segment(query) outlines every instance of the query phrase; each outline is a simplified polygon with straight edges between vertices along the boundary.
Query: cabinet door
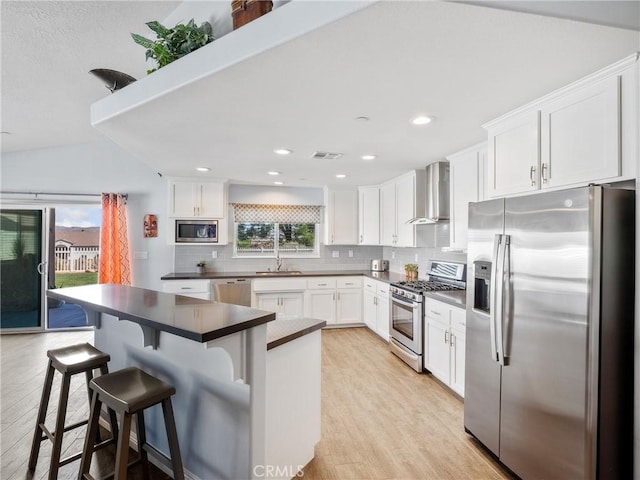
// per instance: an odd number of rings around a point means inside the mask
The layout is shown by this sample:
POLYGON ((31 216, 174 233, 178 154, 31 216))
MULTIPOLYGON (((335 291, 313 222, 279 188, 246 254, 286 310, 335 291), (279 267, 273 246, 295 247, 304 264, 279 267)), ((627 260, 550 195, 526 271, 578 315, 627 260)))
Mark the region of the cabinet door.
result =
POLYGON ((336 318, 336 323, 362 323, 363 297, 362 288, 356 288, 352 289, 337 289, 336 318))
POLYGON ((266 293, 262 294, 256 294, 257 304, 257 308, 261 310, 271 311, 276 312, 280 312, 280 295, 277 293, 266 293))
POLYGON ((306 293, 305 310, 305 314, 307 317, 325 320, 329 324, 334 324, 336 321, 336 294, 335 290, 308 290, 306 293))
POLYGON ((496 197, 535 190, 539 189, 540 137, 540 115, 538 110, 517 115, 489 128, 488 135, 488 177, 487 184, 489 197, 496 197))
POLYGON ((396 246, 411 247, 415 246, 415 225, 405 223, 415 217, 415 202, 416 196, 415 187, 416 183, 414 174, 400 177, 396 182, 396 246))
POLYGON ((450 346, 451 344, 451 369, 451 380, 450 385, 453 390, 461 396, 464 397, 465 378, 465 361, 466 335, 464 326, 457 326, 451 328, 450 346))
POLYGON ((480 173, 480 158, 481 152, 475 148, 462 154, 453 156, 449 158, 450 166, 450 203, 451 207, 450 216, 450 246, 457 248, 466 249, 467 245, 468 215, 468 206, 470 202, 476 202, 480 200, 479 196, 480 184, 484 177, 480 173))
POLYGON ((621 176, 620 139, 620 80, 617 75, 569 94, 542 108, 542 143, 541 164, 542 188, 563 186, 583 182, 593 181, 621 176))
POLYGON ((327 244, 347 245, 354 245, 358 244, 358 194, 356 190, 337 190, 329 192, 328 220, 329 236, 327 240, 327 244))
POLYGON ((359 243, 363 245, 380 245, 380 187, 361 187, 359 190, 359 243))
POLYGON ((426 326, 427 324, 426 345, 427 345, 425 366, 433 375, 449 386, 450 380, 450 356, 449 333, 449 326, 444 323, 427 317, 426 326))
POLYGON ((363 319, 368 328, 372 330, 373 332, 377 332, 377 312, 376 295, 370 291, 365 290, 363 294, 363 319))
POLYGON ((295 316, 299 317, 303 316, 304 310, 304 294, 301 292, 284 292, 280 294, 280 308, 279 312, 285 315, 290 316, 295 316))
POLYGON ((170 181, 170 204, 169 215, 173 217, 184 218, 192 217, 196 216, 197 193, 197 186, 194 182, 184 181, 170 181))
POLYGON ((380 186, 380 227, 381 245, 394 246, 396 242, 396 194, 395 183, 391 182, 380 186))
POLYGON ((385 341, 389 342, 389 333, 390 313, 389 308, 390 308, 388 296, 384 295, 377 295, 377 332, 385 341))
POLYGON ((197 185, 199 201, 198 208, 198 215, 203 217, 218 218, 222 218, 225 216, 224 211, 224 202, 225 198, 224 191, 224 184, 211 182, 212 183, 202 183, 197 185))

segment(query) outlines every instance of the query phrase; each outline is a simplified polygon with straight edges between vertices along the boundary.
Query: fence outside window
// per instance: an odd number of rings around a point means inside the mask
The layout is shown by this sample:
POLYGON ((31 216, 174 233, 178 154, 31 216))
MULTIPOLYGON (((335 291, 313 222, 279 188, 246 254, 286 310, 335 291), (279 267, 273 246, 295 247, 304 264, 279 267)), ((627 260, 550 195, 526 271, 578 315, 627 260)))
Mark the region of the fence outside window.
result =
POLYGON ((82 247, 66 246, 55 246, 55 272, 74 272, 97 271, 99 263, 99 246, 82 247))

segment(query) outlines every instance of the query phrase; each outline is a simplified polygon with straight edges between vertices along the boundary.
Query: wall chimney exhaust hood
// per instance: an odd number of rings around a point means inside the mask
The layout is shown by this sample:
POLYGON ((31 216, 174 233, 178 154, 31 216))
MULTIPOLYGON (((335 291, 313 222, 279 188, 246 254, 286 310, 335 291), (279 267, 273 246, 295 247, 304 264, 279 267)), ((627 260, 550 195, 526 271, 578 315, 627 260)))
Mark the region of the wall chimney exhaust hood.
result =
MULTIPOLYGON (((449 163, 445 161, 441 161, 427 165, 426 170, 425 193, 424 197, 419 194, 415 197, 425 199, 424 205, 420 204, 416 205, 416 214, 417 216, 407 221, 408 224, 433 224, 439 221, 449 219, 449 163)), ((418 183, 417 188, 422 188, 418 183)))

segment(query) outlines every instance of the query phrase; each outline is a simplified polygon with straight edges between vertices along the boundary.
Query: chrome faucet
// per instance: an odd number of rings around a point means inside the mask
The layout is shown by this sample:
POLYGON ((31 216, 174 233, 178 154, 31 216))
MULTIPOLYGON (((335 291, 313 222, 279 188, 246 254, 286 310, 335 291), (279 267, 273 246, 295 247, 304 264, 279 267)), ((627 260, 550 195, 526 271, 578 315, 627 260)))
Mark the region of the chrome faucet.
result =
POLYGON ((277 252, 276 255, 276 271, 280 271, 282 266, 282 260, 279 255, 279 252, 277 252))

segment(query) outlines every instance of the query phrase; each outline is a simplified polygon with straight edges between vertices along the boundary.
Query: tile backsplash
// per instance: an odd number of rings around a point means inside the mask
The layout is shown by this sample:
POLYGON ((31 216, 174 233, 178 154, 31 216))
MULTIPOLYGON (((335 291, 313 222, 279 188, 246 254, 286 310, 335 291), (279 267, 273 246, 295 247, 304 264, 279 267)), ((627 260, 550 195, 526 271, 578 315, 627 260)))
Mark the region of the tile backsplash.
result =
MULTIPOLYGON (((233 245, 217 246, 191 245, 187 246, 177 245, 175 249, 174 271, 178 273, 195 272, 197 261, 206 260, 206 271, 220 273, 261 271, 275 268, 275 258, 233 258, 233 245), (212 253, 215 249, 218 258, 212 258, 212 253)), ((282 258, 282 269, 289 270, 306 270, 329 271, 352 270, 368 270, 370 266, 370 260, 376 258, 382 258, 383 247, 377 246, 320 246, 320 258, 282 258), (338 257, 333 256, 334 251, 338 251, 338 257), (348 256, 351 251, 353 256, 348 256)))

